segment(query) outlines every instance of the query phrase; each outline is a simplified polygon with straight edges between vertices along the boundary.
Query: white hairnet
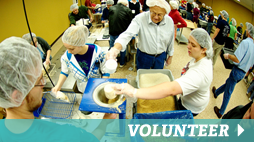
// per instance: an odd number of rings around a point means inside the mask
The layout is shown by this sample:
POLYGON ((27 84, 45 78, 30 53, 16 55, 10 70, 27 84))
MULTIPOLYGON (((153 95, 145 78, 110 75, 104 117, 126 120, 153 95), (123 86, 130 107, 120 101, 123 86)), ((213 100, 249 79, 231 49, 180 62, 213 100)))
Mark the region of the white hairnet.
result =
POLYGON ((226 19, 230 18, 229 17, 228 13, 224 10, 220 11, 221 15, 226 19))
POLYGON ((248 22, 246 22, 246 29, 252 38, 254 38, 254 28, 252 24, 248 22))
POLYGON ((212 9, 209 5, 208 9, 212 9))
POLYGON ((197 8, 200 6, 197 4, 196 3, 194 7, 197 8))
POLYGON ((164 0, 147 0, 146 3, 148 7, 158 6, 165 9, 167 14, 169 14, 171 10, 170 5, 164 0))
POLYGON ((213 17, 214 13, 211 9, 210 14, 211 15, 212 15, 213 17))
POLYGON ((70 10, 73 11, 74 9, 78 9, 79 7, 78 8, 78 3, 74 3, 76 4, 72 4, 70 7, 70 10))
POLYGON ((195 0, 190 0, 187 2, 191 3, 195 0))
POLYGON ((243 27, 243 25, 244 24, 240 23, 240 26, 243 27))
POLYGON ((128 0, 118 0, 117 4, 118 3, 121 3, 125 5, 129 4, 128 3, 128 0))
POLYGON ((230 20, 232 21, 232 25, 235 26, 237 25, 237 23, 235 19, 233 18, 230 20))
POLYGON ((109 5, 113 5, 114 3, 114 1, 112 0, 107 0, 106 4, 109 5))
POLYGON ((62 37, 63 44, 64 43, 66 43, 73 46, 84 46, 87 40, 89 33, 89 31, 87 27, 82 25, 83 26, 73 26, 68 28, 64 33, 62 37))
POLYGON ((206 6, 206 10, 207 9, 210 7, 206 6))
POLYGON ((172 0, 170 1, 170 5, 171 5, 173 9, 178 9, 178 3, 176 1, 172 1, 172 0))
POLYGON ((202 3, 202 6, 205 6, 205 3, 202 3))
POLYGON ((191 36, 197 41, 200 46, 207 49, 206 51, 206 55, 208 59, 212 58, 213 56, 212 41, 209 35, 206 30, 205 30, 202 28, 196 28, 198 29, 194 29, 190 34, 190 36, 191 36))
POLYGON ((11 37, 6 39, 0 43, 0 69, 1 67, 0 74, 0 107, 5 108, 15 107, 19 107, 24 99, 28 94, 33 87, 34 87, 35 83, 40 75, 41 75, 42 67, 41 59, 39 51, 33 46, 23 39, 18 37, 11 37), (12 95, 15 90, 17 91, 17 95, 12 95))
MULTIPOLYGON (((29 44, 30 42, 31 44, 32 40, 30 33, 28 33, 22 36, 22 38, 26 40, 26 42, 27 40, 29 44)), ((37 36, 33 33, 31 33, 33 38, 35 38, 37 36)))

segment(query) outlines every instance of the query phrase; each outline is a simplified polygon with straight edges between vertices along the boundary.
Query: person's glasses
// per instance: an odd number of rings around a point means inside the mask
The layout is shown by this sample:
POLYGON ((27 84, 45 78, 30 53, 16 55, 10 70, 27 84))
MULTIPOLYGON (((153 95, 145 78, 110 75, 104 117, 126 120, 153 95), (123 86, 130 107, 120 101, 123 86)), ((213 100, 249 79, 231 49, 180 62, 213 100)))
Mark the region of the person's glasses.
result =
POLYGON ((34 85, 34 87, 43 86, 47 85, 46 84, 46 81, 45 77, 42 77, 40 81, 40 85, 34 85))
POLYGON ((157 15, 159 17, 163 17, 165 15, 163 14, 158 14, 152 11, 150 11, 151 15, 156 16, 157 15))

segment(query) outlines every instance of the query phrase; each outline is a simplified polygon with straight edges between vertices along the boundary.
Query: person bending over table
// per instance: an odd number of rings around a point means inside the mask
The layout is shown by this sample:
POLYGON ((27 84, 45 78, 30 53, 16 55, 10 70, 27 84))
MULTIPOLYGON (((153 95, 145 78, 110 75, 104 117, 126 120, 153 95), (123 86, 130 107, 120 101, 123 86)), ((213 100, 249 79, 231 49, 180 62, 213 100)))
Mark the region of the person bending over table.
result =
POLYGON ((90 22, 92 22, 88 24, 90 25, 87 25, 88 30, 92 25, 91 23, 92 23, 93 20, 91 12, 87 7, 82 5, 80 6, 77 5, 77 3, 72 5, 71 4, 70 10, 73 11, 69 14, 70 26, 74 26, 76 25, 76 21, 80 20, 82 18, 86 19, 90 19, 90 22))
POLYGON ((105 65, 105 60, 106 62, 105 55, 106 55, 98 45, 92 44, 86 44, 89 32, 86 26, 72 26, 74 27, 69 27, 64 33, 62 37, 62 39, 63 43, 67 50, 66 51, 62 56, 61 59, 61 72, 59 76, 59 79, 56 85, 51 91, 56 92, 60 90, 63 84, 67 78, 69 74, 69 73, 73 73, 74 77, 77 81, 77 85, 78 89, 82 94, 85 90, 86 85, 89 78, 107 78, 111 75, 110 74, 106 72, 105 65))
POLYGON ((23 35, 22 38, 29 42, 29 43, 37 48, 40 53, 42 60, 42 62, 45 62, 47 66, 48 65, 50 64, 50 60, 52 59, 51 54, 51 48, 49 44, 42 38, 37 36, 33 33, 31 33, 32 34, 33 40, 32 42, 32 40, 30 33, 26 33, 28 34, 23 35), (34 44, 33 42, 34 41, 34 44))
POLYGON ((183 69, 181 73, 182 75, 181 77, 171 82, 166 82, 152 87, 137 89, 126 83, 124 84, 118 84, 114 86, 115 91, 116 89, 116 94, 124 94, 134 98, 147 99, 153 100, 154 99, 159 99, 164 98, 168 96, 174 96, 180 94, 179 107, 182 111, 186 109, 191 111, 194 117, 200 113, 205 109, 209 102, 210 94, 210 86, 213 78, 213 74, 212 63, 211 59, 213 55, 212 45, 212 41, 210 37, 206 31, 202 28, 198 28, 193 30, 190 34, 187 47, 188 49, 188 55, 193 58, 188 63, 183 69))

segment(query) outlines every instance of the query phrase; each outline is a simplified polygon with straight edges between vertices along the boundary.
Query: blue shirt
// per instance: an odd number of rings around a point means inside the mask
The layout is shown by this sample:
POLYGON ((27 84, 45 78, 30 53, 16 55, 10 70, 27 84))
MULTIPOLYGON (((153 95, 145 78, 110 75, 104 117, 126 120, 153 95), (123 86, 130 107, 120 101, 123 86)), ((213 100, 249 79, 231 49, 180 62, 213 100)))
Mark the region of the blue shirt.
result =
POLYGON ((235 63, 234 61, 234 65, 235 64, 241 69, 247 73, 251 66, 252 67, 254 63, 254 44, 253 39, 250 38, 246 38, 246 39, 242 41, 239 45, 237 49, 234 53, 237 58, 239 61, 239 63, 235 63))
POLYGON ((106 6, 106 8, 104 8, 102 13, 101 20, 101 21, 106 20, 108 20, 109 14, 109 10, 106 6))
POLYGON ((81 55, 78 54, 74 55, 76 59, 80 66, 86 74, 87 76, 90 69, 91 63, 91 61, 93 56, 94 48, 96 48, 92 45, 88 45, 88 49, 86 53, 82 55, 81 55))
POLYGON ((121 34, 120 35, 116 40, 115 43, 120 43, 123 47, 121 51, 125 50, 127 45, 134 35, 138 34, 139 39, 138 46, 139 50, 148 54, 159 54, 165 52, 170 56, 173 56, 174 48, 173 49, 174 43, 174 24, 172 18, 166 14, 165 15, 163 19, 158 25, 151 20, 150 11, 146 12, 143 12, 139 14, 134 18, 129 26, 126 31, 121 34))

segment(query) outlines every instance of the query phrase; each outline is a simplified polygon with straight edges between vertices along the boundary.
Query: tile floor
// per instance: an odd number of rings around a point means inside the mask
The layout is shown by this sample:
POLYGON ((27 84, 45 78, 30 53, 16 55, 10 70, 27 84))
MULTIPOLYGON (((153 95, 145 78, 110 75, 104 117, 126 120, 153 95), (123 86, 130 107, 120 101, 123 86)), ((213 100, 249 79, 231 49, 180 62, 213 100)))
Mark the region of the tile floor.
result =
MULTIPOLYGON (((184 44, 178 44, 175 40, 174 47, 174 54, 172 62, 172 64, 164 69, 170 69, 175 79, 180 77, 180 73, 182 69, 188 62, 191 58, 188 55, 186 46, 188 45, 184 44)), ((246 88, 246 83, 242 80, 236 85, 232 95, 229 103, 227 107, 226 112, 238 105, 244 105, 248 103, 249 101, 247 95, 246 97, 247 86, 246 88)), ((228 77, 231 70, 225 68, 222 61, 220 57, 219 57, 214 67, 213 80, 213 81, 210 87, 214 86, 218 87, 225 83, 225 82, 228 77)), ((216 106, 220 107, 222 103, 223 98, 223 94, 222 94, 216 99, 214 98, 212 94, 211 93, 209 103, 205 110, 197 116, 196 115, 195 119, 217 119, 217 117, 213 110, 213 107, 216 106)), ((132 71, 128 70, 132 65, 131 64, 133 61, 131 57, 131 60, 122 68, 117 67, 117 72, 111 75, 111 78, 126 78, 127 75, 136 76, 137 73, 132 71)), ((52 46, 52 56, 54 57, 58 50, 64 45, 62 43, 61 38, 52 46)), ((110 45, 109 44, 108 41, 97 41, 94 43, 102 47, 106 47, 110 45)), ((183 33, 183 35, 187 38, 189 37, 190 29, 184 28, 183 33)), ((91 30, 92 33, 97 30, 101 30, 103 28, 99 27, 91 30)))

